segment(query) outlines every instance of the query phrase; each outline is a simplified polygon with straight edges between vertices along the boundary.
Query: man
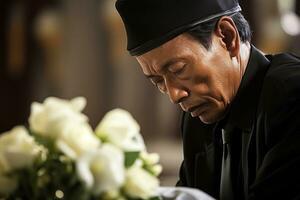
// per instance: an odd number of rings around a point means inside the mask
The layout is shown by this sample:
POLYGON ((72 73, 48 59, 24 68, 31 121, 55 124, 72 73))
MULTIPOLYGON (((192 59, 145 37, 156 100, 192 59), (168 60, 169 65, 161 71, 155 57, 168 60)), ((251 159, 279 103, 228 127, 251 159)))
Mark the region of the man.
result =
POLYGON ((141 67, 143 72, 161 92, 167 94, 172 102, 179 105, 183 109, 182 130, 184 147, 184 161, 181 167, 179 185, 201 189, 216 198, 221 200, 234 199, 300 199, 300 62, 299 58, 290 54, 264 55, 250 43, 250 32, 248 24, 240 12, 240 7, 237 0, 118 0, 116 5, 125 25, 128 41, 128 49, 131 55, 135 56, 141 67))

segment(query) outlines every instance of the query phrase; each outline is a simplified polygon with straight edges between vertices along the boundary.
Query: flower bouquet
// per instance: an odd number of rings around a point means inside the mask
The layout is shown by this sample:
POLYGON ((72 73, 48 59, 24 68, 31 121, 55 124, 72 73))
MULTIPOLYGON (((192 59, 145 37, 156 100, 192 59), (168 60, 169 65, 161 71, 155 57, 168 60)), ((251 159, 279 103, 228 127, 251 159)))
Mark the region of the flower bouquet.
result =
POLYGON ((81 113, 86 104, 86 100, 80 96, 69 101, 52 97, 48 97, 42 104, 36 102, 32 104, 29 120, 29 128, 18 126, 0 135, 0 199, 11 200, 19 199, 26 200, 51 200, 56 199, 79 200, 86 200, 101 199, 106 200, 145 199, 159 199, 155 192, 159 185, 158 176, 162 169, 158 163, 159 155, 147 152, 143 139, 140 134, 140 128, 138 124, 127 111, 119 109, 112 110, 106 114, 94 131, 89 124, 87 116, 81 113))

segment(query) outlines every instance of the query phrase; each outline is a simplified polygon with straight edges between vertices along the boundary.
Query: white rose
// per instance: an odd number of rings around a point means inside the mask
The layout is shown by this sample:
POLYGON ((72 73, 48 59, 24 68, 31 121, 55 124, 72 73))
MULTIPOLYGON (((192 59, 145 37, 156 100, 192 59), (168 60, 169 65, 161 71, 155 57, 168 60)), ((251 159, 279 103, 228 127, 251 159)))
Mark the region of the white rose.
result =
POLYGON ((155 165, 153 165, 150 169, 154 176, 156 176, 160 175, 163 169, 161 165, 157 164, 155 165))
POLYGON ((106 140, 111 143, 115 145, 125 151, 141 151, 145 149, 145 145, 142 137, 140 134, 140 128, 137 122, 133 118, 130 113, 124 110, 120 109, 114 109, 106 114, 103 119, 99 124, 96 129, 96 133, 102 140, 106 140))
POLYGON ((17 185, 17 179, 15 178, 7 177, 0 174, 0 197, 4 197, 10 194, 16 189, 17 185))
POLYGON ((0 150, 0 174, 3 174, 10 171, 10 167, 9 167, 5 157, 3 153, 2 154, 0 150))
POLYGON ((84 107, 85 107, 86 103, 86 99, 82 97, 75 98, 70 101, 59 99, 54 97, 50 97, 45 100, 43 104, 35 102, 31 105, 31 113, 29 119, 29 123, 31 130, 38 134, 54 138, 61 133, 61 131, 64 127, 65 123, 68 123, 68 121, 72 121, 76 123, 80 123, 87 122, 88 118, 83 114, 81 112, 84 107))
POLYGON ((58 137, 56 141, 56 145, 58 149, 68 156, 73 159, 75 159, 79 156, 89 151, 95 151, 100 145, 100 141, 98 137, 94 134, 92 128, 86 123, 78 123, 70 122, 65 124, 64 129, 63 127, 62 132, 58 137))
POLYGON ((149 153, 145 151, 144 151, 140 153, 140 158, 142 159, 144 167, 145 166, 147 167, 145 168, 155 176, 158 176, 162 171, 162 167, 159 163, 158 165, 159 159, 159 154, 155 153, 149 153))
POLYGON ((126 171, 126 178, 124 188, 125 191, 130 197, 134 198, 138 198, 147 199, 155 195, 155 192, 159 185, 159 182, 157 178, 153 176, 145 170, 142 168, 133 166, 126 171))
POLYGON ((0 137, 0 171, 2 170, 3 173, 9 172, 16 169, 21 169, 26 167, 30 167, 33 163, 36 157, 40 155, 45 149, 34 141, 34 138, 28 134, 27 130, 23 126, 19 126, 14 128, 10 131, 2 134, 0 137))
POLYGON ((88 153, 84 155, 77 160, 77 171, 80 178, 86 185, 86 186, 92 190, 95 195, 99 194, 103 192, 115 191, 119 189, 123 185, 125 177, 124 161, 124 157, 123 152, 114 146, 109 144, 105 144, 96 151, 88 153))
POLYGON ((154 153, 149 153, 145 151, 141 152, 140 156, 143 161, 144 161, 146 165, 153 165, 158 163, 160 158, 159 155, 160 154, 154 153))

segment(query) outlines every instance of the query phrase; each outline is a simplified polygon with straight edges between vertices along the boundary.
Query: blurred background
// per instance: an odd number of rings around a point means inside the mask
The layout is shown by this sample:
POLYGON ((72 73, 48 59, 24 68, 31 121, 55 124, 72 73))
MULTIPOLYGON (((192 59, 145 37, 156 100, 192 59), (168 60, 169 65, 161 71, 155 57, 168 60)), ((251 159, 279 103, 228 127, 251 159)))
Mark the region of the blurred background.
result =
MULTIPOLYGON (((84 112, 89 116, 91 125, 95 127, 108 110, 119 107, 128 110, 140 124, 149 152, 158 152, 161 156, 161 160, 164 170, 160 178, 162 185, 172 185, 176 183, 178 170, 182 159, 182 153, 179 127, 180 123, 180 111, 178 107, 170 103, 167 97, 161 95, 143 75, 136 61, 130 57, 126 50, 126 40, 125 31, 120 18, 114 7, 115 0, 1 0, 0 21, 0 89, 1 93, 0 104, 0 132, 6 131, 18 124, 27 124, 31 101, 42 101, 49 96, 54 96, 68 99, 78 96, 83 96, 87 98, 88 103, 84 112)), ((300 54, 300 4, 299 0, 245 0, 240 2, 243 9, 243 13, 249 21, 253 31, 253 43, 266 53, 273 53, 288 51, 300 54)))

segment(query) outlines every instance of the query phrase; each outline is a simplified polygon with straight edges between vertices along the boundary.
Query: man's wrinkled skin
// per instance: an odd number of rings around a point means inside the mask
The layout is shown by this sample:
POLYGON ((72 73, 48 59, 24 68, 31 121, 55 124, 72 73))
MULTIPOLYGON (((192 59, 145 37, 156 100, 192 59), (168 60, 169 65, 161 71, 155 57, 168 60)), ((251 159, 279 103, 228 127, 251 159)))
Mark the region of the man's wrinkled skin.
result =
POLYGON ((225 16, 220 19, 212 35, 212 41, 211 46, 208 50, 198 41, 190 35, 185 33, 180 35, 166 43, 136 58, 140 65, 144 74, 157 86, 160 91, 168 95, 172 103, 179 104, 184 111, 190 112, 193 117, 199 117, 202 122, 207 123, 213 123, 221 119, 224 115, 237 92, 249 58, 250 47, 250 43, 241 43, 238 32, 231 18, 225 16))

